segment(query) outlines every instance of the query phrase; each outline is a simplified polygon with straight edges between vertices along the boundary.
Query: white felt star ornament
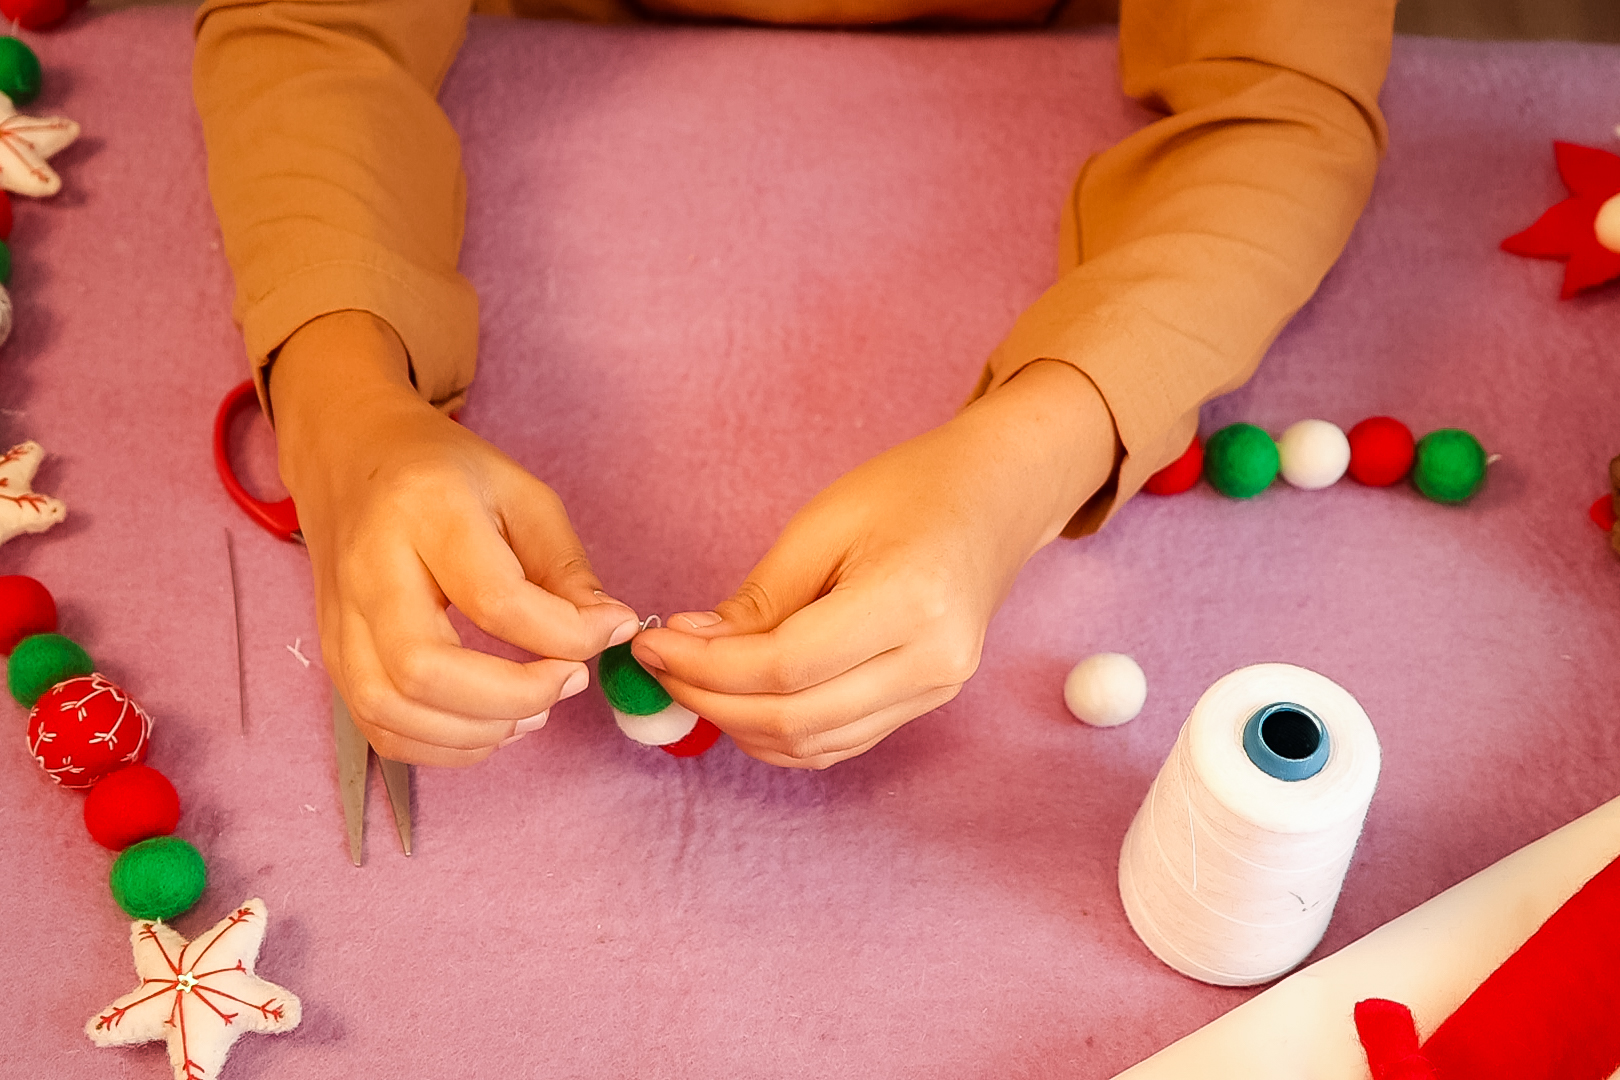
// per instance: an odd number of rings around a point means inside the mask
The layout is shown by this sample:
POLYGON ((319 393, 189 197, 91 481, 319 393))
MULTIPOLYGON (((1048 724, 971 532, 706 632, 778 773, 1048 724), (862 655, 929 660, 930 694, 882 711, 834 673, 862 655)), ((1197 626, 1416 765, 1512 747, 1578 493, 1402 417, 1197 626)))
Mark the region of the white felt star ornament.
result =
POLYGON ((18 113, 10 98, 0 92, 0 188, 19 194, 33 196, 55 195, 61 188, 61 179, 46 163, 47 159, 73 142, 81 132, 77 122, 61 117, 37 118, 18 113))
POLYGON ((162 922, 136 921, 130 930, 135 966, 142 983, 86 1023, 86 1034, 99 1046, 131 1045, 165 1038, 175 1080, 215 1080, 235 1039, 247 1031, 281 1033, 297 1027, 301 1014, 300 1002, 294 994, 255 975, 253 967, 266 929, 266 910, 262 900, 254 898, 190 943, 162 922))
POLYGON ((66 518, 66 506, 59 500, 31 490, 31 485, 44 455, 43 449, 36 443, 29 441, 14 446, 0 457, 0 545, 19 534, 43 532, 66 518))

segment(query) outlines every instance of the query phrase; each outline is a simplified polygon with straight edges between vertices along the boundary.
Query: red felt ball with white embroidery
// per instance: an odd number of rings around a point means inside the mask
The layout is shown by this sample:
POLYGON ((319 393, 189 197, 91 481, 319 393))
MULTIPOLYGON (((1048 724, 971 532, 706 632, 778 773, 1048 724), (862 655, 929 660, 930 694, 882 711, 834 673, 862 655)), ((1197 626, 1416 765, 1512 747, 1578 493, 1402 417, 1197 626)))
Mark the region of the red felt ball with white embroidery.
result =
POLYGON ((40 697, 30 714, 28 730, 29 750, 42 769, 62 787, 87 790, 108 773, 144 761, 151 730, 151 718, 126 692, 98 673, 61 681, 40 697))

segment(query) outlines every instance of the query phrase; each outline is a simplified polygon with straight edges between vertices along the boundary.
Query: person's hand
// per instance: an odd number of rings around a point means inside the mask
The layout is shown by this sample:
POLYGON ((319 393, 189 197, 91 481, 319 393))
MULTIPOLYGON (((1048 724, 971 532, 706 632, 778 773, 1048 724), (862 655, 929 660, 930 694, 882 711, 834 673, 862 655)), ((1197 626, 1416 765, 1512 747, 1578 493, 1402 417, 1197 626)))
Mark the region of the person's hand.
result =
POLYGON ((556 494, 505 455, 422 400, 410 384, 404 348, 390 326, 364 312, 340 312, 308 323, 285 343, 269 375, 281 475, 295 501, 312 564, 322 653, 328 672, 371 745, 385 757, 418 764, 465 765, 481 760, 502 743, 541 726, 554 703, 586 688, 588 677, 583 661, 636 632, 632 610, 605 596, 556 494), (445 612, 452 603, 482 630, 543 658, 523 664, 463 647, 445 612))
POLYGON ((1059 534, 1071 515, 1111 476, 1117 440, 1108 409, 1091 381, 1070 365, 1043 361, 1032 365, 940 427, 891 449, 840 478, 803 508, 735 594, 711 612, 680 614, 635 638, 631 651, 680 703, 716 723, 749 755, 779 765, 820 768, 864 752, 905 723, 951 700, 976 668, 988 622, 1028 557, 1059 534))

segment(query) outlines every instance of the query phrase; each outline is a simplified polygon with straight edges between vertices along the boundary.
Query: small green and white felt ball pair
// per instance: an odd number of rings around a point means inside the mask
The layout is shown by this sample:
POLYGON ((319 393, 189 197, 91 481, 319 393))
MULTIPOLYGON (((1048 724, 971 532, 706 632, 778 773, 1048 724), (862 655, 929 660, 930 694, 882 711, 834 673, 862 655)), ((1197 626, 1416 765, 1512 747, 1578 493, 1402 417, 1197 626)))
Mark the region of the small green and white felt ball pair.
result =
POLYGON ((695 757, 707 751, 718 739, 720 732, 712 723, 674 701, 665 689, 633 658, 630 642, 606 649, 599 659, 599 681, 619 728, 629 738, 644 745, 655 746, 676 757, 695 757))

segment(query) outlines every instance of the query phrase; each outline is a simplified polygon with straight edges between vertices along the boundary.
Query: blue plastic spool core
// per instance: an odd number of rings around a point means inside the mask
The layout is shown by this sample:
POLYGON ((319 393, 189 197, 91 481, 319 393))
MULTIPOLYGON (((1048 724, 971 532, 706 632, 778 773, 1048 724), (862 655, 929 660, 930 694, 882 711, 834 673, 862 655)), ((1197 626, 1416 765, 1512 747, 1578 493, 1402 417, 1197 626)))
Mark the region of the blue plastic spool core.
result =
POLYGON ((1309 708, 1290 702, 1274 702, 1256 711, 1246 723, 1243 733, 1243 746, 1251 762, 1266 774, 1285 781, 1300 781, 1315 775, 1327 764, 1331 749, 1329 733, 1320 719, 1309 708))

